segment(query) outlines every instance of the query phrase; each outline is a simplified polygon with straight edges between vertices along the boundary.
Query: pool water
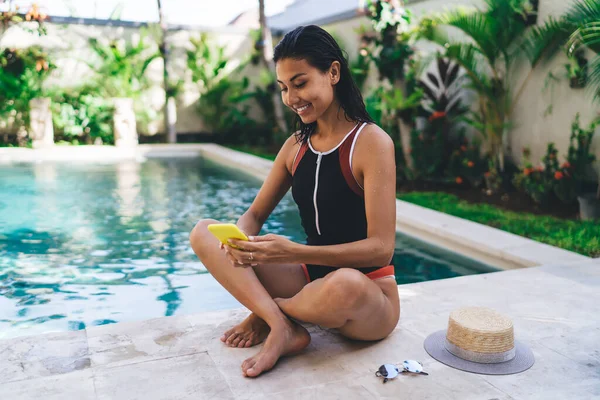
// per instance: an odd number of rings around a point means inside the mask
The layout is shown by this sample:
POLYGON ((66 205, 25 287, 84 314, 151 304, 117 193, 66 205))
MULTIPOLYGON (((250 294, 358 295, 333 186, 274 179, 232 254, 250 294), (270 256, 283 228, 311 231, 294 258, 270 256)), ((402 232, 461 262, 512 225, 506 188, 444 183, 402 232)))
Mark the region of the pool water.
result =
MULTIPOLYGON (((225 222, 235 222, 251 203, 260 188, 260 181, 198 157, 182 158, 152 158, 145 161, 102 164, 32 163, 0 166, 0 338, 54 331, 76 330, 95 325, 206 311, 241 306, 210 275, 191 250, 188 240, 190 231, 199 219, 209 217, 225 222)), ((466 259, 445 256, 423 243, 399 234, 394 259, 398 283, 408 283, 485 272, 491 269, 466 259)), ((276 233, 299 242, 305 240, 296 206, 288 193, 267 221, 261 234, 276 233)))

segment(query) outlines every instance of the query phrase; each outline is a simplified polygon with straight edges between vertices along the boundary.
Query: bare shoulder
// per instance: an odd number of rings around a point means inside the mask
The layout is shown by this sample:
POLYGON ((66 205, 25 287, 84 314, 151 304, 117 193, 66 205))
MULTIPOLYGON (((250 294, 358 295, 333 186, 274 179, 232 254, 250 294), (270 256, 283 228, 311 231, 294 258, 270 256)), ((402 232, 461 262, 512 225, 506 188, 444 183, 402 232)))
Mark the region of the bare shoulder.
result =
POLYGON ((285 142, 281 148, 277 158, 281 157, 284 162, 287 169, 290 174, 291 174, 294 159, 297 152, 301 144, 298 142, 296 134, 299 132, 295 132, 288 137, 285 142))
POLYGON ((394 143, 389 134, 376 124, 372 123, 368 123, 362 130, 357 140, 355 152, 357 156, 373 154, 373 152, 380 153, 387 153, 391 152, 393 155, 394 149, 394 143))

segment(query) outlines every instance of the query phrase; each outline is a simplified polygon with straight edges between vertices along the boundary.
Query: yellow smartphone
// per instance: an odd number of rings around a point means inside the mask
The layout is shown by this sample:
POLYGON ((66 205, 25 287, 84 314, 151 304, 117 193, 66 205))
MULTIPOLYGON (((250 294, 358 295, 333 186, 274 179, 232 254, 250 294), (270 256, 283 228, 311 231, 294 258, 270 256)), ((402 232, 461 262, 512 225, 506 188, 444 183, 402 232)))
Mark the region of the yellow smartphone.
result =
POLYGON ((209 224, 207 227, 210 232, 222 243, 230 246, 236 248, 240 247, 227 243, 228 239, 250 240, 242 231, 241 231, 237 225, 230 223, 228 224, 209 224))

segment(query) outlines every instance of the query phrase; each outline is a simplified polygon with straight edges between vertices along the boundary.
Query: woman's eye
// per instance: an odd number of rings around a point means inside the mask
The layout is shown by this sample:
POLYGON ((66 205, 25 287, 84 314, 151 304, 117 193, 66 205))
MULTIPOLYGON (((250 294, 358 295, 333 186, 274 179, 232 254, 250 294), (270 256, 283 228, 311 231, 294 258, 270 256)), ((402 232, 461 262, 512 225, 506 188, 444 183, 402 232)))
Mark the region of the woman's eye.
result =
POLYGON ((306 83, 307 82, 303 82, 303 83, 296 85, 296 88, 299 88, 303 87, 306 83))
POLYGON ((280 88, 280 91, 283 92, 287 91, 287 88, 280 88))

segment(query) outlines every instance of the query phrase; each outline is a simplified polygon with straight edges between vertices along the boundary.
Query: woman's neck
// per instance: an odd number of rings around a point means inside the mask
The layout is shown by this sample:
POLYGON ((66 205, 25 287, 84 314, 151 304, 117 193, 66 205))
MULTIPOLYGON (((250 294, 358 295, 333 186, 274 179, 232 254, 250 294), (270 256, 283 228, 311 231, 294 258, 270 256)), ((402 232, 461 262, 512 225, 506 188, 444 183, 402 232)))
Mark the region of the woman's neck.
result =
POLYGON ((321 117, 317 119, 317 125, 315 133, 323 139, 334 137, 342 133, 344 134, 357 123, 350 121, 346 119, 344 111, 337 100, 334 100, 329 107, 321 117))

